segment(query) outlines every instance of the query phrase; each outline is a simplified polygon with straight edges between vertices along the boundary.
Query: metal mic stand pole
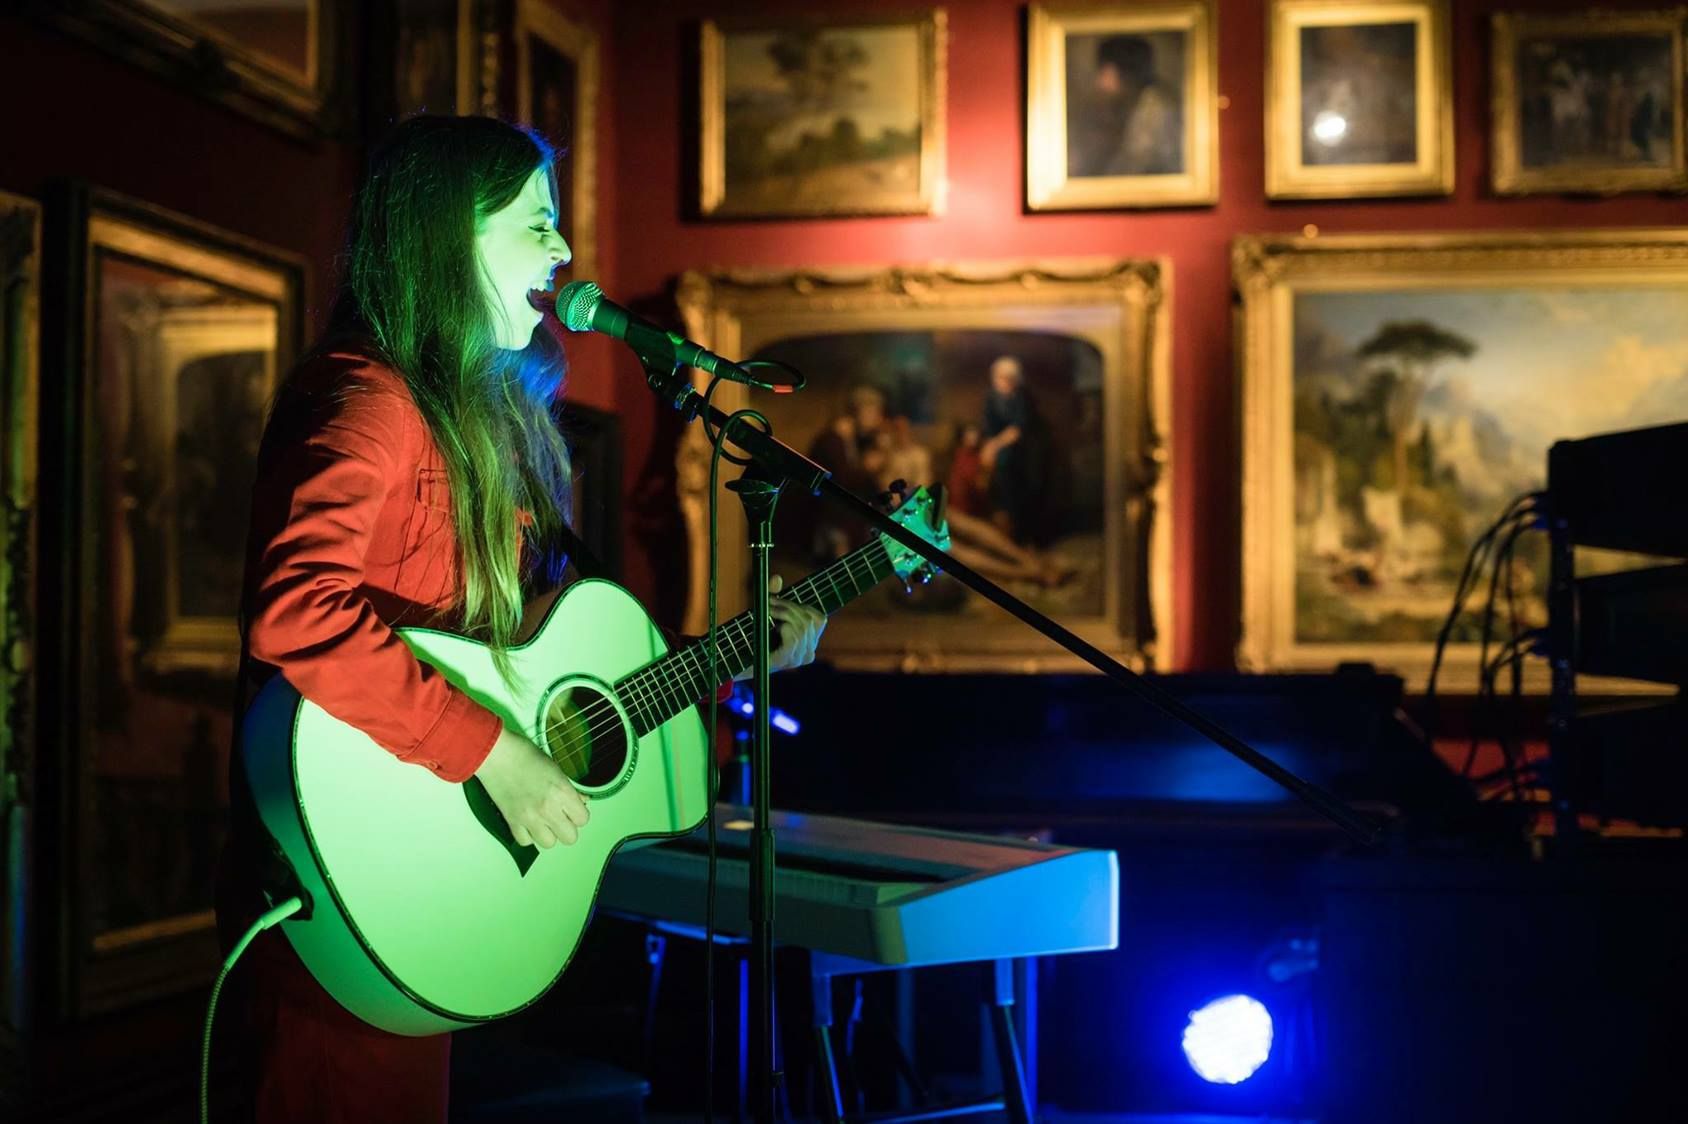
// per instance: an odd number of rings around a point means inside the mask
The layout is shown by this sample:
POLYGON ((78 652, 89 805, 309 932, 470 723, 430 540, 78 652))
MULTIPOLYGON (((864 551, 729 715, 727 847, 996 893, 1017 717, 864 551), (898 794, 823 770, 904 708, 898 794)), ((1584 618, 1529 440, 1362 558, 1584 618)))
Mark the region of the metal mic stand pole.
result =
MULTIPOLYGON (((756 1029, 752 1042, 752 1118, 759 1124, 773 1124, 780 1076, 775 1069, 773 938, 775 886, 775 844, 771 821, 771 784, 770 673, 771 637, 770 592, 773 513, 785 478, 761 461, 726 486, 738 494, 746 514, 754 572, 752 602, 754 713, 750 774, 752 813, 748 899, 751 930, 751 1004, 756 1029)), ((691 423, 704 405, 671 355, 639 353, 651 389, 691 423)))
POLYGON ((738 494, 746 513, 753 566, 752 617, 753 624, 754 714, 750 772, 752 813, 748 898, 751 932, 751 958, 750 1005, 756 1020, 752 1054, 755 1070, 752 1085, 754 1119, 760 1124, 773 1124, 779 1075, 775 1067, 773 949, 775 843, 771 820, 770 650, 772 641, 770 594, 773 513, 781 486, 759 477, 753 467, 726 486, 738 494))

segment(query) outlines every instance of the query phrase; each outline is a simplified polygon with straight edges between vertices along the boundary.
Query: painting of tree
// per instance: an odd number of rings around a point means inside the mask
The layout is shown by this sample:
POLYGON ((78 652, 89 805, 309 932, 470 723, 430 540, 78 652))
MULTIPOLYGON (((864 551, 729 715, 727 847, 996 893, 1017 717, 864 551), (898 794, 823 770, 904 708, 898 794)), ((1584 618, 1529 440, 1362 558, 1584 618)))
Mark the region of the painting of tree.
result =
POLYGON ((937 152, 935 19, 911 22, 837 27, 810 25, 720 30, 706 25, 704 52, 704 211, 771 214, 922 211, 929 208, 934 194, 932 153, 937 152))

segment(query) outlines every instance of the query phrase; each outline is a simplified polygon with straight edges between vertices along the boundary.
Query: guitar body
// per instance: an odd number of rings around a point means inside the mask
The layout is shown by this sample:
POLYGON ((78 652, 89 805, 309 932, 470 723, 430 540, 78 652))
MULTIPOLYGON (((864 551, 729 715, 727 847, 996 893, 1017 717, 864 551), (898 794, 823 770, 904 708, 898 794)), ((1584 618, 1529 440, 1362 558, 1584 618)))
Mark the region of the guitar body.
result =
POLYGON ((278 674, 254 699, 243 724, 243 760, 260 816, 309 898, 310 918, 284 921, 281 928, 311 973, 343 1006, 373 1025, 404 1035, 433 1034, 508 1016, 533 1002, 555 983, 577 948, 609 858, 628 839, 684 834, 701 824, 712 800, 706 790, 707 739, 697 709, 689 706, 641 738, 635 736, 627 705, 611 686, 668 652, 664 638, 636 599, 608 581, 582 581, 558 598, 534 636, 510 653, 518 689, 507 687, 484 644, 442 632, 403 628, 397 632, 419 657, 556 757, 590 800, 591 818, 575 844, 542 851, 517 846, 479 783, 453 784, 400 759, 302 697, 278 674))

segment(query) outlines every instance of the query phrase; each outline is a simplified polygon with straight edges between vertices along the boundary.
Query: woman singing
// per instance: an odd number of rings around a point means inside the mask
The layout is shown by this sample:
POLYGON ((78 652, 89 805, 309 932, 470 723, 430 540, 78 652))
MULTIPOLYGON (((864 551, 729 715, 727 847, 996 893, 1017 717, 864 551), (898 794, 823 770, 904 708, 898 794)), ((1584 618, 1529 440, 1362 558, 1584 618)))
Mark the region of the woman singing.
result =
MULTIPOLYGON (((405 121, 378 146, 354 203, 340 284, 326 335, 285 381, 264 434, 253 495, 244 613, 248 694, 278 671, 304 697, 408 763, 455 784, 478 777, 520 843, 546 848, 574 843, 590 816, 585 802, 552 758, 412 653, 394 626, 444 627, 481 640, 496 654, 515 643, 527 600, 558 585, 566 559, 569 459, 554 417, 565 366, 536 298, 571 252, 557 229, 553 153, 537 136, 493 119, 423 116, 405 121)), ((402 1037, 367 1025, 338 1005, 310 976, 278 930, 256 939, 232 981, 243 1009, 245 1074, 258 1121, 445 1121, 450 1036, 402 1037)), ((226 947, 260 912, 266 847, 237 772, 231 840, 219 874, 218 911, 226 947)), ((775 601, 781 641, 772 658, 776 669, 811 661, 825 620, 811 608, 775 601)))

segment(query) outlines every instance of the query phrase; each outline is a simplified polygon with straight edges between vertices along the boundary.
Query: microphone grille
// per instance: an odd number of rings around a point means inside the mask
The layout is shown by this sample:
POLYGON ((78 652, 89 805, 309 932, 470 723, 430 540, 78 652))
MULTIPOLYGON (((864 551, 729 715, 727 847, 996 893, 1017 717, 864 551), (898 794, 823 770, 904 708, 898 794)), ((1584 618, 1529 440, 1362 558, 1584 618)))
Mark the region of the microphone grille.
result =
POLYGON ((574 332, 588 332, 593 330, 593 317, 603 296, 601 289, 592 281, 575 281, 567 284, 559 291, 556 305, 560 318, 567 330, 574 332))

